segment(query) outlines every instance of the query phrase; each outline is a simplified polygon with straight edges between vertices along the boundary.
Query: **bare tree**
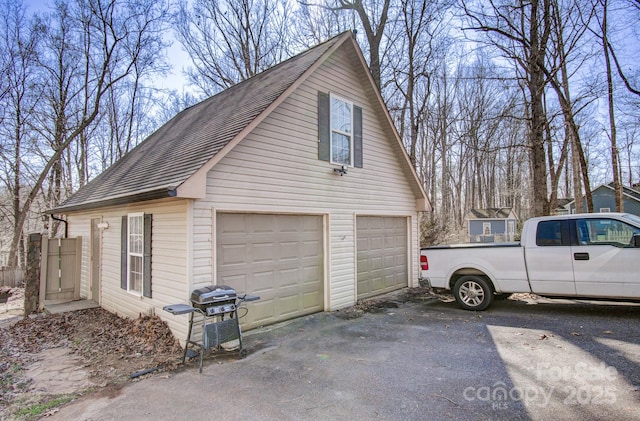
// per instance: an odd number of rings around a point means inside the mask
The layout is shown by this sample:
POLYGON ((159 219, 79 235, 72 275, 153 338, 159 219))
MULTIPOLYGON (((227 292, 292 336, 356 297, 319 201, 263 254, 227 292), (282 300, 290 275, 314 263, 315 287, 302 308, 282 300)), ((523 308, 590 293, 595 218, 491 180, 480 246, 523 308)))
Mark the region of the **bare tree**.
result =
MULTIPOLYGON (((557 96, 564 120, 564 131, 565 141, 563 149, 570 145, 573 180, 573 195, 576 207, 581 212, 584 208, 583 197, 586 198, 587 211, 593 212, 593 201, 590 188, 590 180, 579 131, 574 117, 586 106, 577 107, 572 99, 570 84, 570 73, 569 66, 572 56, 578 51, 594 9, 572 0, 565 3, 554 2, 552 6, 554 57, 555 59, 554 70, 548 70, 547 65, 543 68, 557 96), (583 184, 585 188, 584 196, 582 190, 583 184)), ((552 188, 551 195, 556 194, 559 180, 555 179, 552 188)))
MULTIPOLYGON (((169 69, 164 52, 169 44, 163 39, 162 34, 169 29, 169 8, 167 3, 155 1, 146 1, 145 3, 131 4, 131 6, 147 8, 145 13, 136 15, 129 25, 136 27, 139 34, 144 29, 145 36, 139 38, 140 49, 137 59, 133 64, 130 76, 117 85, 112 85, 105 99, 104 118, 100 120, 101 129, 91 136, 84 135, 80 138, 97 138, 101 133, 109 135, 108 164, 112 164, 119 159, 163 122, 153 118, 154 109, 161 100, 161 110, 165 105, 165 101, 155 97, 159 94, 150 84, 155 76, 164 76, 169 69)), ((84 168, 86 173, 79 181, 80 186, 89 178, 88 165, 82 163, 87 151, 86 147, 78 147, 78 171, 81 175, 84 168)), ((108 77, 117 77, 117 73, 108 77)))
POLYGON ((325 41, 330 38, 338 34, 348 30, 354 29, 354 24, 349 15, 340 10, 332 10, 322 7, 312 7, 304 3, 300 3, 299 7, 294 11, 294 18, 295 25, 291 28, 295 45, 301 49, 307 49, 325 41))
POLYGON ((241 81, 245 80, 290 56, 288 37, 289 9, 286 0, 196 0, 192 2, 186 0, 181 2, 175 21, 176 35, 191 58, 193 66, 186 71, 190 82, 199 88, 206 96, 210 96, 241 81))
MULTIPOLYGON (((72 117, 67 114, 63 121, 59 120, 59 114, 55 112, 56 108, 50 113, 50 119, 58 124, 65 123, 67 128, 52 152, 44 157, 44 164, 37 174, 17 213, 9 256, 9 264, 16 265, 16 252, 24 224, 32 204, 38 195, 50 173, 67 149, 94 121, 99 114, 104 96, 113 87, 130 76, 135 63, 139 60, 145 37, 158 35, 148 31, 149 27, 145 25, 139 26, 133 23, 139 19, 149 22, 155 17, 158 9, 141 7, 139 1, 129 0, 77 0, 77 8, 74 16, 77 22, 72 28, 83 41, 76 44, 82 46, 82 52, 78 57, 83 61, 78 71, 86 82, 86 89, 82 89, 77 95, 87 93, 86 106, 80 108, 72 117)), ((80 103, 86 103, 83 98, 80 103)))
POLYGON ((533 178, 536 182, 533 186, 533 215, 544 215, 549 213, 548 190, 546 164, 544 132, 545 119, 543 101, 544 92, 547 81, 544 70, 552 25, 551 14, 551 0, 539 0, 507 2, 487 0, 488 7, 474 10, 463 0, 462 4, 465 14, 471 21, 469 29, 484 33, 488 38, 486 42, 500 50, 506 57, 515 61, 523 69, 527 90, 530 124, 529 138, 530 160, 533 178))
POLYGON ((316 6, 323 7, 332 11, 354 11, 358 16, 368 42, 369 66, 373 79, 378 88, 382 90, 382 66, 381 59, 386 26, 390 16, 390 12, 391 0, 372 0, 368 1, 358 0, 334 0, 329 5, 316 3, 302 2, 300 3, 306 6, 316 6))
POLYGON ((35 113, 35 109, 40 99, 38 87, 33 82, 38 77, 37 58, 37 50, 40 37, 41 26, 30 22, 26 15, 26 11, 21 2, 3 2, 1 12, 2 23, 0 33, 4 57, 4 89, 0 105, 3 113, 0 128, 0 155, 2 156, 3 168, 2 180, 7 192, 11 193, 11 207, 1 212, 12 221, 12 252, 9 257, 9 264, 13 266, 18 263, 16 259, 22 226, 27 216, 28 207, 24 209, 24 188, 29 179, 29 150, 33 134, 30 125, 35 113))
POLYGON ((610 131, 609 137, 611 148, 611 159, 616 210, 621 213, 624 210, 622 196, 622 185, 620 180, 619 157, 619 153, 617 145, 617 131, 615 119, 614 98, 614 88, 609 44, 608 27, 608 0, 597 0, 601 7, 602 14, 599 22, 603 52, 605 60, 605 67, 607 83, 607 95, 609 122, 610 131))
MULTIPOLYGON (((629 92, 637 96, 640 96, 640 88, 631 79, 624 70, 622 64, 618 58, 613 43, 609 37, 607 37, 603 44, 608 49, 608 53, 612 59, 619 77, 623 81, 624 85, 629 92)), ((640 11, 640 0, 627 0, 628 7, 623 10, 628 10, 632 13, 634 21, 637 22, 640 11)), ((606 3, 602 6, 606 8, 606 3)))
POLYGON ((403 0, 400 5, 399 21, 391 36, 389 55, 397 58, 389 64, 393 73, 387 95, 392 102, 394 97, 398 97, 396 112, 400 134, 406 141, 410 159, 413 165, 417 166, 417 152, 419 140, 420 127, 424 122, 427 107, 429 103, 432 79, 439 63, 450 43, 447 33, 445 15, 450 5, 446 2, 435 2, 403 0))

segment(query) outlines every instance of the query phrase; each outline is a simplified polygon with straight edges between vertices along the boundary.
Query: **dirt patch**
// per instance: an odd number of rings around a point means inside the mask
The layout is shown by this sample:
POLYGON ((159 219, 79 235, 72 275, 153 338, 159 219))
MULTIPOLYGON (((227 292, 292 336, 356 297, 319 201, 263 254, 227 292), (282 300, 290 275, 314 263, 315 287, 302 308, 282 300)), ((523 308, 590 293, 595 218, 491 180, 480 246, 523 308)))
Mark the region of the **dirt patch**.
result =
POLYGON ((80 357, 74 354, 72 349, 64 347, 43 350, 34 357, 38 360, 28 366, 24 373, 27 378, 31 380, 30 389, 33 393, 48 394, 71 394, 81 392, 93 386, 93 384, 89 379, 88 373, 80 357))
POLYGON ((176 369, 182 353, 182 349, 164 322, 158 316, 133 319, 122 318, 99 308, 66 313, 23 318, 0 327, 0 342, 2 346, 0 353, 0 419, 32 419, 45 414, 29 415, 25 408, 46 404, 65 396, 61 402, 67 401, 97 388, 106 388, 112 392, 131 379, 131 374, 149 369, 156 369, 153 374, 176 369))
POLYGON ((383 312, 389 309, 398 308, 399 304, 408 302, 417 303, 422 303, 430 301, 439 300, 445 302, 453 300, 451 296, 435 293, 429 288, 403 288, 403 289, 378 297, 374 297, 358 301, 355 305, 344 309, 338 310, 334 313, 339 317, 345 319, 352 319, 360 317, 366 313, 378 313, 383 312))
POLYGON ((0 289, 0 297, 4 297, 0 301, 0 328, 10 325, 20 319, 24 311, 24 288, 13 288, 6 286, 2 286, 0 289))

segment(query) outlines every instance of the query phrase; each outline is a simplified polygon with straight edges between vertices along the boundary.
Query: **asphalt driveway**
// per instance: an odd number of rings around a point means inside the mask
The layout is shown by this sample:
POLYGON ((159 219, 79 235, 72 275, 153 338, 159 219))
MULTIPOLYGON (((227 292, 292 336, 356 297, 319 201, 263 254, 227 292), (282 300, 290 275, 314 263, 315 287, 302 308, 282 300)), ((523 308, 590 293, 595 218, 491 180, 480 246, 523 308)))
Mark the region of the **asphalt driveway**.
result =
POLYGON ((460 310, 455 304, 404 292, 387 295, 362 314, 350 311, 317 314, 268 328, 251 331, 243 336, 249 355, 244 361, 232 356, 209 356, 200 375, 195 363, 176 373, 160 374, 126 386, 119 390, 104 390, 71 403, 47 419, 62 420, 149 420, 215 419, 240 420, 409 420, 446 419, 457 420, 640 419, 640 305, 609 305, 554 301, 497 301, 488 311, 477 313, 460 310))

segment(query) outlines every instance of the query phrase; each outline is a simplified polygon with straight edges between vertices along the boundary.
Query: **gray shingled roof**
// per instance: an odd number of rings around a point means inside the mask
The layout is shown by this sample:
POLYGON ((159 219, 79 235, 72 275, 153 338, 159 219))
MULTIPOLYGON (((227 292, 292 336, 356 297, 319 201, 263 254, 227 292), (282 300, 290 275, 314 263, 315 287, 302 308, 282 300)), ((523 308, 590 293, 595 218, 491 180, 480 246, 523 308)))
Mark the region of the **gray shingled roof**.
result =
MULTIPOLYGON (((623 189, 623 193, 629 196, 637 201, 640 201, 640 192, 632 188, 623 185, 622 188, 623 189)), ((609 188, 609 189, 614 190, 614 184, 615 183, 611 182, 605 186, 609 188)))
POLYGON ((59 213, 171 196, 175 196, 175 189, 218 153, 323 56, 328 50, 352 36, 350 32, 345 32, 317 46, 287 60, 202 102, 182 111, 109 168, 79 190, 61 205, 48 212, 59 213))
POLYGON ((512 208, 508 207, 504 208, 497 208, 475 209, 471 209, 467 215, 467 219, 504 219, 508 218, 511 212, 512 208))

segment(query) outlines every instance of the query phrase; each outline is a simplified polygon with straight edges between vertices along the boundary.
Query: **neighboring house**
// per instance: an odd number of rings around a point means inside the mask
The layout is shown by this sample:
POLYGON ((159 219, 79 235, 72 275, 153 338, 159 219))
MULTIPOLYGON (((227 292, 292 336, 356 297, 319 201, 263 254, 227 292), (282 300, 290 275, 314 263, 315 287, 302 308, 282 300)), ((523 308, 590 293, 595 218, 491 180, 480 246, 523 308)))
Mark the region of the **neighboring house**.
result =
POLYGON ((97 301, 103 308, 121 315, 155 314, 163 318, 181 341, 187 337, 187 316, 174 316, 161 309, 167 304, 188 303, 191 290, 213 284, 228 285, 239 291, 259 295, 262 300, 251 303, 243 324, 247 329, 312 313, 352 306, 358 299, 418 284, 419 238, 419 212, 431 210, 428 201, 351 31, 344 33, 179 113, 175 117, 60 206, 48 212, 67 218, 69 237, 84 236, 80 296, 97 301))
POLYGON ((474 243, 484 243, 514 241, 516 232, 518 218, 511 208, 489 208, 485 209, 471 209, 467 214, 466 219, 468 224, 469 242, 474 243))
MULTIPOLYGON (((615 197, 615 193, 613 183, 609 183, 607 184, 603 184, 592 190, 592 196, 593 200, 594 212, 616 212, 615 197)), ((623 187, 623 200, 624 212, 630 213, 640 216, 640 191, 624 186, 623 187)), ((569 205, 570 213, 576 213, 575 201, 572 201, 569 205)), ((585 203, 583 212, 586 212, 586 203, 585 203)))
POLYGON ((561 199, 557 199, 557 207, 551 211, 552 216, 553 215, 565 215, 571 213, 570 208, 570 204, 573 203, 574 199, 570 198, 559 198, 561 199))

